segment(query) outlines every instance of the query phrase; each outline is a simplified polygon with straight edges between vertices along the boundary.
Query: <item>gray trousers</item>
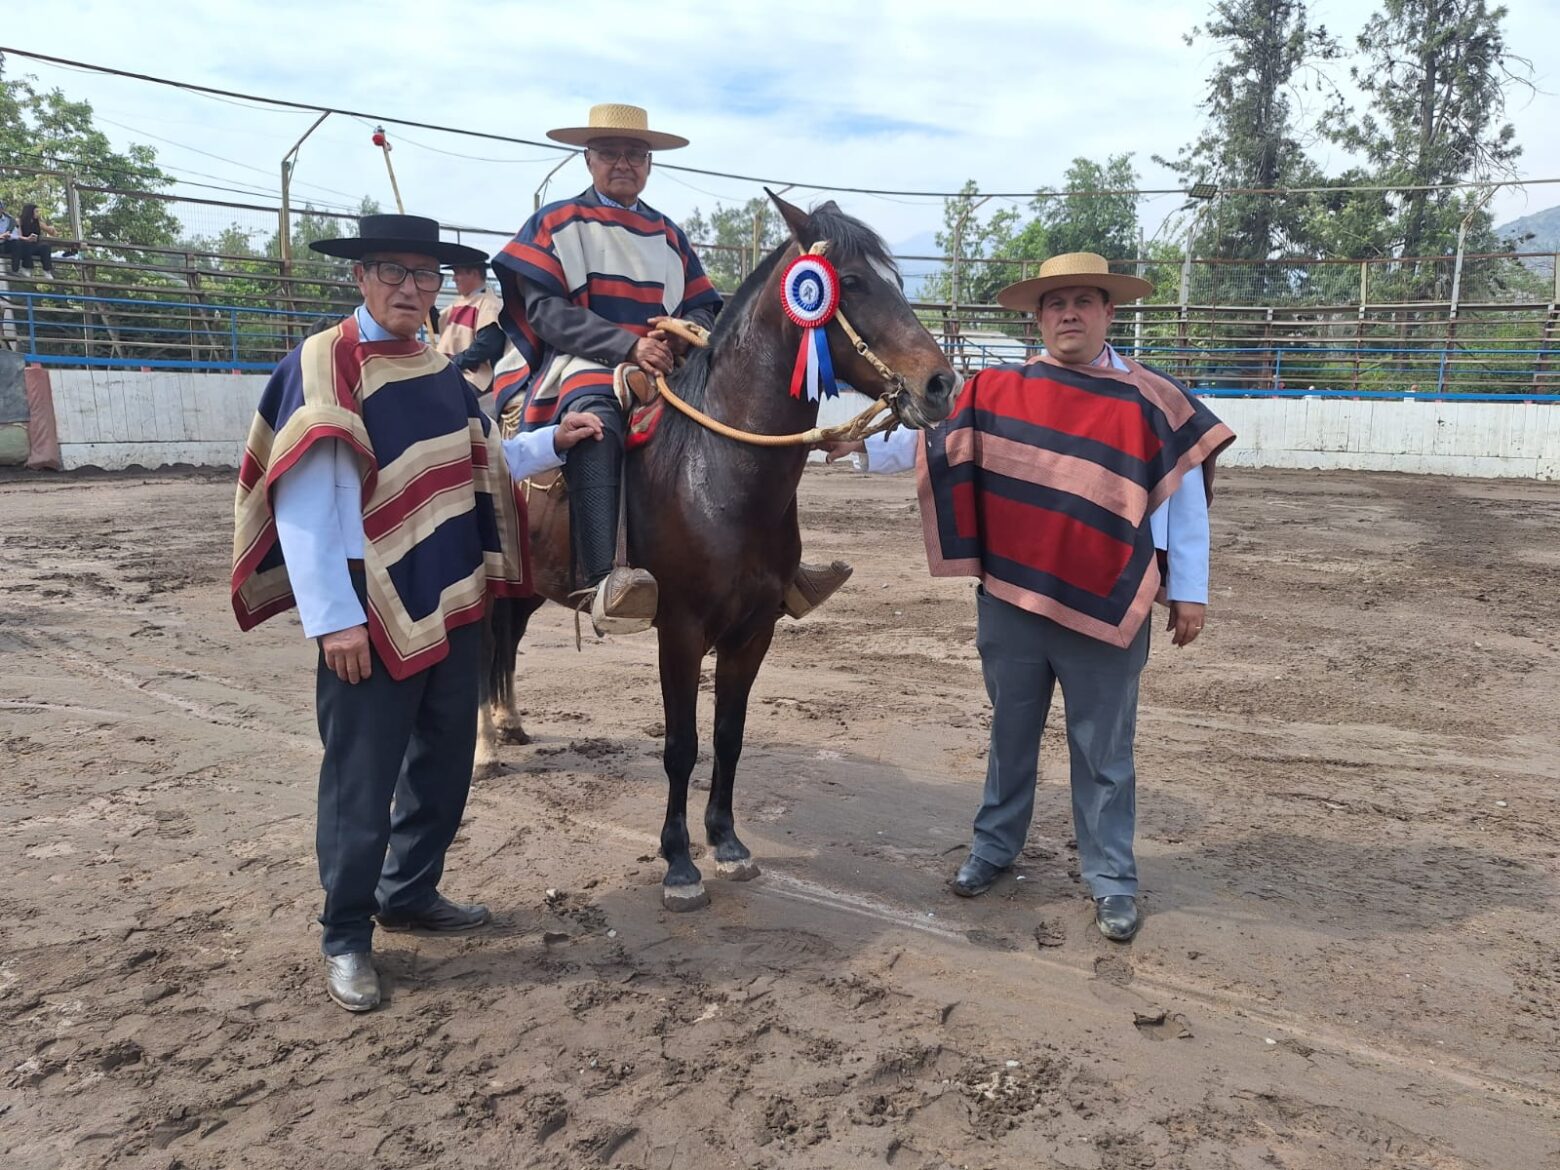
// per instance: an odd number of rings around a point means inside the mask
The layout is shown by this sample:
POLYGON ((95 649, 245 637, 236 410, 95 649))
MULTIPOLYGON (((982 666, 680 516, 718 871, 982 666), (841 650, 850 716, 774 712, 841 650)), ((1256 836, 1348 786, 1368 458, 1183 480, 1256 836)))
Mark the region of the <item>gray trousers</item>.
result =
POLYGON ((1062 685, 1070 756, 1073 817, 1083 877, 1094 897, 1137 893, 1137 873, 1133 847, 1135 824, 1135 771, 1133 753, 1140 673, 1148 656, 1150 617, 1127 649, 1114 647, 988 595, 982 587, 977 593, 978 627, 977 643, 993 715, 983 802, 974 822, 972 853, 997 866, 1011 865, 1023 847, 1030 826, 1037 784, 1039 748, 1055 684, 1062 685))
POLYGON ((402 914, 419 912, 436 900, 446 852, 458 831, 468 796, 476 741, 479 672, 481 668, 481 626, 473 623, 450 632, 448 657, 400 682, 393 679, 376 652, 370 677, 354 685, 344 682, 318 659, 316 709, 324 751, 319 780, 316 848, 321 882, 325 892, 322 949, 327 956, 369 950, 373 931, 372 913, 382 910, 402 914))

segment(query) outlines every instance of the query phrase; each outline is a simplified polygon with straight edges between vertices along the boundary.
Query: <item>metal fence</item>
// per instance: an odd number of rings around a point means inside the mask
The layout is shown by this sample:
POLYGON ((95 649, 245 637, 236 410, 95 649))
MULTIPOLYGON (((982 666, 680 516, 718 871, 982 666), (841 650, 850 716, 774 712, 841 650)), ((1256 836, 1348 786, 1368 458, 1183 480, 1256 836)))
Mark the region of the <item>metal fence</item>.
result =
MULTIPOLYGON (((1195 258, 1113 261, 1113 268, 1145 274, 1157 285, 1152 298, 1118 307, 1113 342, 1201 388, 1248 392, 1449 393, 1546 394, 1560 392, 1560 268, 1553 254, 1458 255, 1420 258, 1294 259, 1248 262, 1195 258)), ((278 206, 121 191, 78 183, 67 174, 0 168, 0 190, 10 175, 57 183, 77 255, 56 262, 54 276, 21 274, 0 285, 0 341, 42 363, 232 369, 268 369, 322 317, 339 316, 358 300, 347 265, 308 251, 307 239, 355 231, 355 216, 336 210, 297 208, 285 217, 278 206), (97 223, 123 222, 126 207, 145 220, 159 216, 176 244, 138 244, 94 235, 97 223)), ((967 369, 1024 358, 1040 348, 1035 322, 991 304, 918 301, 916 309, 956 363, 967 369)), ((986 289, 1033 274, 1034 263, 964 260, 952 288, 986 289)), ((763 258, 759 249, 699 244, 706 266, 734 286, 763 258)), ((496 252, 510 237, 508 230, 447 226, 445 236, 496 252)), ((906 272, 926 273, 946 257, 897 257, 906 272)))

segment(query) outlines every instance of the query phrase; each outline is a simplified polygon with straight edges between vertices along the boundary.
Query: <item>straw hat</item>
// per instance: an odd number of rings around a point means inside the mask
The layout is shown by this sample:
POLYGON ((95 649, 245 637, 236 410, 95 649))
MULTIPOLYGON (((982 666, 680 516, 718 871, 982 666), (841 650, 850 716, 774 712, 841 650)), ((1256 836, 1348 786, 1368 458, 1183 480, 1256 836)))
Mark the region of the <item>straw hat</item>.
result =
POLYGON ((1124 303, 1149 295, 1155 287, 1148 280, 1135 276, 1111 273, 1106 258, 1090 252, 1060 254, 1043 262, 1037 276, 1008 285, 997 294, 997 303, 1003 307, 1023 312, 1035 311, 1044 294, 1056 288, 1084 286, 1101 288, 1110 296, 1112 303, 1124 303))
POLYGON ((592 140, 613 137, 629 138, 644 141, 649 149, 659 151, 679 148, 689 145, 689 140, 680 136, 648 129, 648 115, 645 109, 633 105, 614 103, 602 103, 591 107, 586 126, 554 129, 547 132, 547 136, 555 141, 577 146, 587 146, 592 140))

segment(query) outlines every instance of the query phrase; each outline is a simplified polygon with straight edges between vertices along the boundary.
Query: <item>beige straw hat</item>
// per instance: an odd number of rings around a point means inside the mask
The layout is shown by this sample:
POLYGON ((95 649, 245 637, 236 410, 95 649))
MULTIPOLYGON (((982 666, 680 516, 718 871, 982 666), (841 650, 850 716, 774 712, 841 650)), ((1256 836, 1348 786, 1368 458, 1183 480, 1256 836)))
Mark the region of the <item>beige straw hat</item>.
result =
POLYGON ((997 303, 1003 307, 1024 312, 1034 312, 1045 293, 1056 288, 1082 286, 1103 288, 1114 303, 1124 303, 1149 295, 1155 287, 1148 280, 1135 276, 1111 273, 1106 258, 1094 253, 1079 252, 1059 255, 1043 261, 1037 276, 1008 285, 997 294, 997 303))
POLYGON ((554 129, 547 132, 549 138, 569 145, 586 146, 593 140, 614 137, 637 139, 646 143, 649 149, 659 151, 669 150, 687 146, 690 141, 680 136, 648 129, 648 111, 638 106, 615 103, 602 103, 591 107, 586 126, 554 129))

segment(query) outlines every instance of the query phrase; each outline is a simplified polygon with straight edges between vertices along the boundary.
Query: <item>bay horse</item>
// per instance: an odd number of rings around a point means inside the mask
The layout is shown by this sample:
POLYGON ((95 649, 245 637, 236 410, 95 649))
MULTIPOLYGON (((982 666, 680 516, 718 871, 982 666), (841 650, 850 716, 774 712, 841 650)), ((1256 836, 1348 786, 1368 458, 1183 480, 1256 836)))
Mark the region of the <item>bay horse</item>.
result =
MULTIPOLYGON (((629 562, 654 574, 660 588, 656 627, 665 732, 663 763, 670 784, 660 851, 667 863, 661 896, 668 910, 694 910, 709 903, 700 872, 688 852, 687 793, 698 750, 696 711, 702 657, 716 651, 713 777, 704 819, 718 874, 733 880, 752 879, 759 870, 734 827, 733 794, 750 693, 802 554, 796 495, 808 452, 804 446, 762 447, 720 436, 665 404, 656 434, 625 457, 629 562)), ((807 213, 770 193, 793 238, 772 251, 742 284, 719 316, 706 348, 694 350, 670 382, 678 396, 720 422, 757 434, 789 434, 815 427, 819 404, 789 393, 801 335, 783 311, 778 283, 788 260, 822 240, 840 279, 841 309, 861 339, 859 350, 847 339, 837 318, 826 327, 831 359, 840 379, 870 397, 893 392, 894 413, 902 424, 921 429, 947 417, 960 381, 937 343, 913 313, 884 242, 869 228, 828 202, 807 213)), ((567 502, 560 485, 530 494, 530 532, 537 597, 495 604, 485 733, 496 719, 511 741, 526 742, 513 708, 515 654, 529 617, 548 599, 564 605, 573 588, 567 502)))

